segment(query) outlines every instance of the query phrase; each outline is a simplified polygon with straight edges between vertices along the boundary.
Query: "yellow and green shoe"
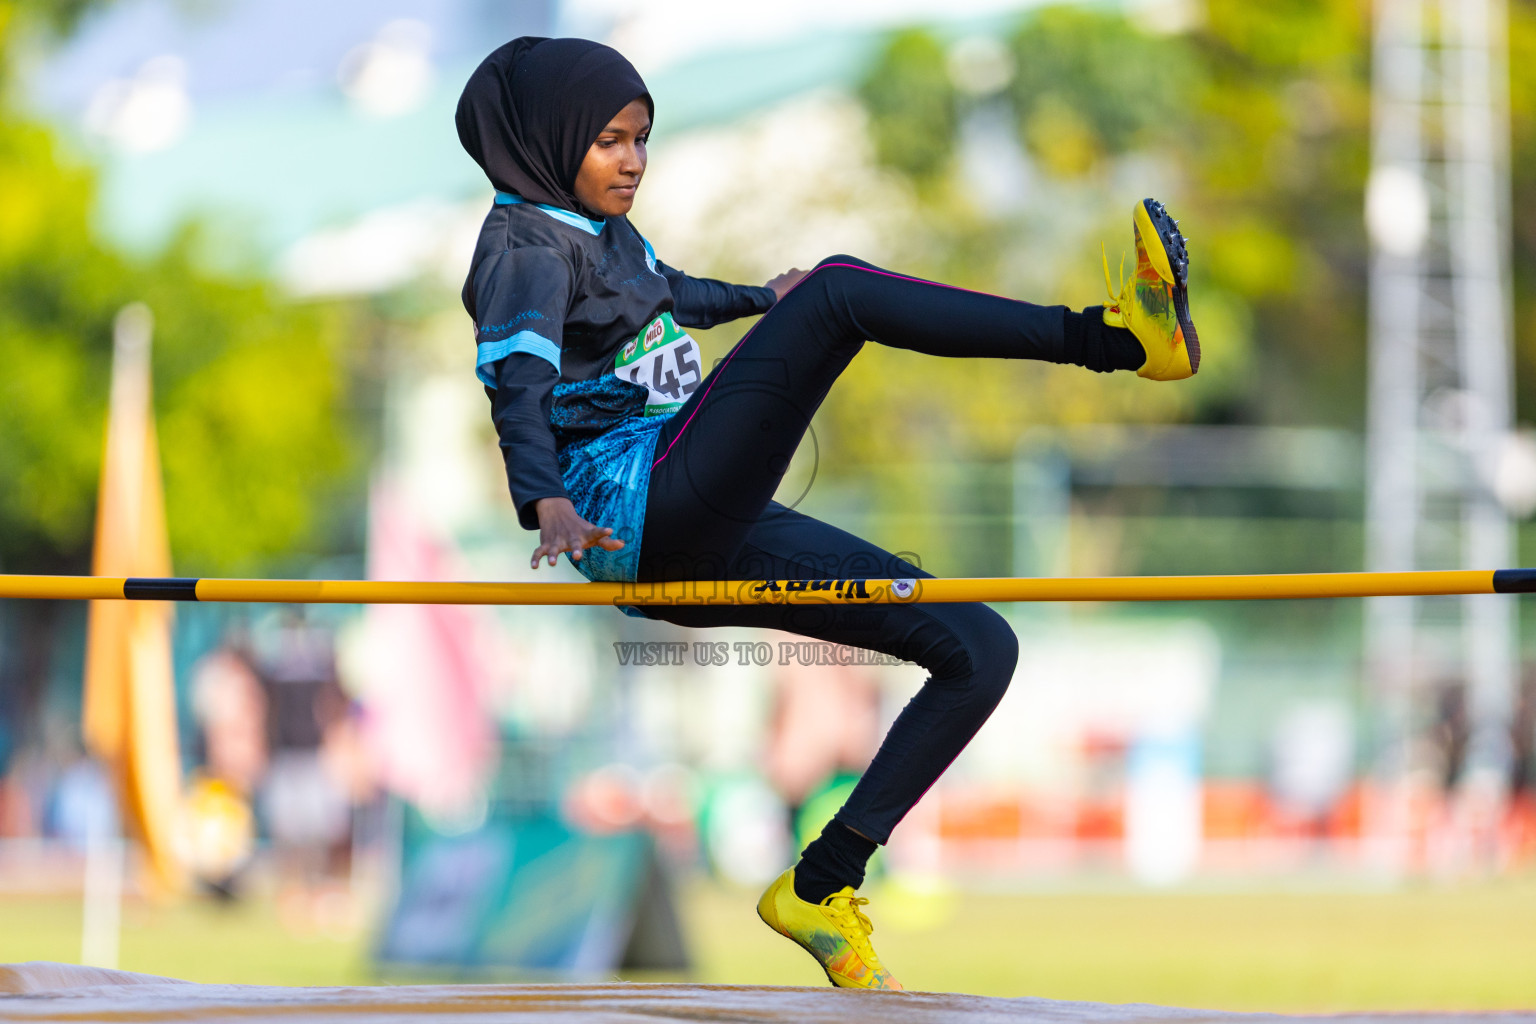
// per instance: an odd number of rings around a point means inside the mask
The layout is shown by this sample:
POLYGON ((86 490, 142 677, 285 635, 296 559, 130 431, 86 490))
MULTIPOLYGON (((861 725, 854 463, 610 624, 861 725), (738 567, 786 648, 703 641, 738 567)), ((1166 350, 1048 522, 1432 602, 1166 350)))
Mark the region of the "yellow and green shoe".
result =
POLYGON ((1106 286, 1110 288, 1110 299, 1104 303, 1103 319, 1106 325, 1129 328, 1141 343, 1147 357, 1137 375, 1148 379, 1175 380, 1190 377, 1199 370, 1200 343, 1189 313, 1187 293, 1188 256, 1184 238, 1162 204, 1152 199, 1144 199, 1134 208, 1133 219, 1137 258, 1135 274, 1129 283, 1123 281, 1118 297, 1110 283, 1106 255, 1104 259, 1106 286))
POLYGON ((874 926, 858 908, 868 903, 867 899, 855 895, 852 888, 846 886, 816 905, 800 899, 793 889, 793 868, 784 872, 763 894, 758 904, 758 914, 766 924, 806 949, 822 967, 833 984, 840 987, 901 991, 903 987, 881 964, 868 940, 874 926))

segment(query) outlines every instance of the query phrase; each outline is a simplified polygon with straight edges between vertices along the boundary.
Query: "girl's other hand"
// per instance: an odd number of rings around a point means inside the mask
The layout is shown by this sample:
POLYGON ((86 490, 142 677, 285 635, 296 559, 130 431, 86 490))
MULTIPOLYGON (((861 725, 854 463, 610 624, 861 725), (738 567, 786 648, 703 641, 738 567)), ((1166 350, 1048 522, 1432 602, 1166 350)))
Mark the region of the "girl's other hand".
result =
POLYGON ((600 545, 606 551, 615 551, 625 547, 625 541, 612 537, 613 527, 596 527, 578 514, 569 498, 552 497, 538 500, 535 505, 540 525, 540 544, 533 554, 531 568, 537 569, 543 558, 547 556, 552 567, 556 562, 558 554, 565 551, 571 551, 573 561, 580 561, 584 548, 600 545))
POLYGON ((797 268, 793 268, 788 271, 766 282, 766 286, 775 292, 777 300, 782 300, 787 293, 802 279, 806 276, 806 272, 797 268))

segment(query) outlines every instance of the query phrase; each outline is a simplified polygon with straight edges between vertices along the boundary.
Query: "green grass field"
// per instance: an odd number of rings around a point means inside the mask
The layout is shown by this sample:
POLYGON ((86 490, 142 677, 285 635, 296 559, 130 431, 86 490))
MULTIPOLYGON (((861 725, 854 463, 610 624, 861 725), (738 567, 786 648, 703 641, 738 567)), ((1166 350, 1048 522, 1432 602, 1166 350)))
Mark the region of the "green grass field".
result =
MULTIPOLYGON (((886 963, 910 988, 1008 996, 1295 1012, 1363 1010, 1536 1008, 1536 877, 1451 887, 1422 887, 1390 892, 960 894, 925 898, 871 890, 877 945, 886 963)), ((282 928, 270 901, 254 901, 231 908, 198 903, 165 910, 132 903, 125 908, 121 967, 193 980, 298 985, 364 984, 408 980, 378 976, 366 960, 367 937, 298 938, 282 928)), ((807 956, 764 927, 754 916, 755 893, 700 882, 688 886, 685 912, 698 967, 692 980, 718 983, 815 985, 824 980, 807 956)), ((0 962, 78 959, 80 904, 71 898, 11 898, 0 901, 0 962)))

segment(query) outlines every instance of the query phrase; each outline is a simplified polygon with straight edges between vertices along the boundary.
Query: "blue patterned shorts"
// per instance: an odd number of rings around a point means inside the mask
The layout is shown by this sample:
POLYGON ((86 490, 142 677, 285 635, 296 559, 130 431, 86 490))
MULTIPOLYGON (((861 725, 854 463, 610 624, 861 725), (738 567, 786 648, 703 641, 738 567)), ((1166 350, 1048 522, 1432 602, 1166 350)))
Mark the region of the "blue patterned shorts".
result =
MULTIPOLYGON (((579 563, 566 551, 565 556, 585 578, 594 581, 634 582, 637 575, 655 439, 669 415, 629 417, 609 431, 587 441, 566 446, 558 455, 562 481, 577 512, 596 526, 614 528, 613 536, 626 542, 621 550, 610 552, 598 546, 586 548, 579 563)), ((620 610, 632 617, 647 617, 638 608, 622 605, 620 610)))

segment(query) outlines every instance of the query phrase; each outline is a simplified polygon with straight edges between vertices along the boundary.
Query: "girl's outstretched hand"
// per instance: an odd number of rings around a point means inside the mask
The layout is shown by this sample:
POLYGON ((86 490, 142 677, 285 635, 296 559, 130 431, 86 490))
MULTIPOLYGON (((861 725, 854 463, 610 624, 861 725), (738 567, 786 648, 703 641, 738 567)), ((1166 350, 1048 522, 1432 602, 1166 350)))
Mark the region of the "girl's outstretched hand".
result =
POLYGON ((793 268, 768 281, 765 286, 773 290, 778 300, 782 300, 789 290, 793 288, 800 280, 806 276, 806 272, 797 268, 793 268))
POLYGON ((597 545, 610 552, 624 548, 625 542, 611 536, 614 528, 594 526, 578 514, 569 498, 550 497, 537 500, 535 507, 539 518, 541 543, 534 552, 531 567, 536 569, 546 555, 551 566, 555 564, 559 553, 570 550, 573 561, 580 561, 584 548, 597 545))

